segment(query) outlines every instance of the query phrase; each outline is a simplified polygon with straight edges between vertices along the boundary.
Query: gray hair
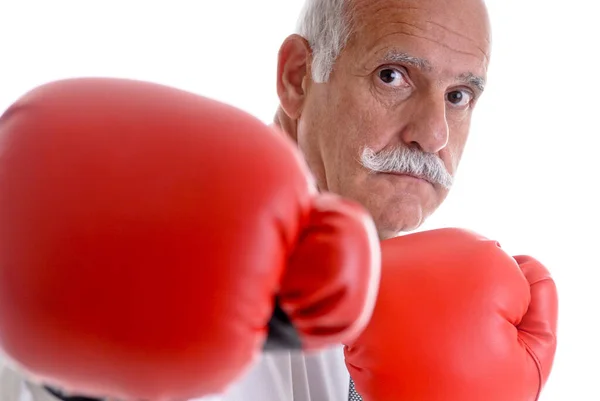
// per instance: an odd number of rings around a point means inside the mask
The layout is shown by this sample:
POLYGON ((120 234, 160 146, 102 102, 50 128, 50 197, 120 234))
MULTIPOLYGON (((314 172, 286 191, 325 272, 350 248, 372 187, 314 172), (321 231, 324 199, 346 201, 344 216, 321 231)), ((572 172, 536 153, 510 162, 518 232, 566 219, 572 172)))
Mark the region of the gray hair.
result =
POLYGON ((439 184, 448 189, 453 185, 453 177, 447 170, 442 160, 436 155, 431 153, 427 153, 416 148, 402 147, 377 152, 367 147, 364 148, 359 161, 362 166, 374 173, 388 173, 409 174, 426 180, 435 184, 439 184))
POLYGON ((334 64, 343 49, 346 45, 351 33, 351 26, 349 0, 306 0, 305 4, 298 20, 297 33, 302 36, 308 41, 313 53, 312 70, 312 79, 318 83, 327 82, 333 69, 334 64))

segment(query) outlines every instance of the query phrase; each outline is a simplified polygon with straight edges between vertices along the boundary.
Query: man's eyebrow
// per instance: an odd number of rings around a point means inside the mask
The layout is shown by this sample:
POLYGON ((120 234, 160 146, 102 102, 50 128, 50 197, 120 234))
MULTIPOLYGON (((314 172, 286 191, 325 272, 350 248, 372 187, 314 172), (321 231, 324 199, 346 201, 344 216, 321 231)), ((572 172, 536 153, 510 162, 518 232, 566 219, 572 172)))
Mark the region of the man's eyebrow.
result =
POLYGON ((380 60, 385 63, 403 63, 411 65, 422 70, 431 70, 431 63, 427 60, 422 58, 416 57, 404 52, 393 50, 389 50, 380 60))
MULTIPOLYGON (((432 71, 432 64, 426 59, 420 58, 401 51, 394 50, 390 50, 379 60, 384 63, 401 63, 410 65, 424 71, 432 71)), ((485 90, 486 79, 470 72, 462 74, 457 77, 458 81, 463 83, 472 85, 482 92, 485 90)))
POLYGON ((476 87, 479 91, 483 92, 485 88, 485 84, 486 82, 485 78, 481 77, 469 72, 470 73, 461 74, 458 78, 460 81, 466 84, 470 84, 476 87))

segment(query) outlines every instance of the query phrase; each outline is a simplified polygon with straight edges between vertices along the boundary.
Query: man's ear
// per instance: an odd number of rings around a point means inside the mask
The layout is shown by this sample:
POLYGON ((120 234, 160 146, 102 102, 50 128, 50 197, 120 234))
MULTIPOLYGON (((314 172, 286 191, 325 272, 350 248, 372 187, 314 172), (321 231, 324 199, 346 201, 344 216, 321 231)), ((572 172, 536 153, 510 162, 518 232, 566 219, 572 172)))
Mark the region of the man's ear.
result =
POLYGON ((296 34, 288 36, 281 46, 278 56, 277 85, 277 90, 281 106, 288 117, 295 120, 300 117, 303 105, 306 97, 307 81, 310 80, 310 65, 312 58, 311 48, 308 42, 302 37, 296 34))

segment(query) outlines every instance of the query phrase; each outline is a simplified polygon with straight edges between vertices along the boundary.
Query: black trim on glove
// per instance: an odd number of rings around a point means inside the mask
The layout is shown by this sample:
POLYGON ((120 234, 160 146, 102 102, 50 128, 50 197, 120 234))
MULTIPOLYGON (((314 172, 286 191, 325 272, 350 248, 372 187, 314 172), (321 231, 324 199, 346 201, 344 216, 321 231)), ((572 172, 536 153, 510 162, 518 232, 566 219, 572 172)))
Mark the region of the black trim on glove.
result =
POLYGON ((280 307, 278 299, 276 297, 274 310, 268 325, 268 336, 263 348, 265 352, 283 350, 301 350, 302 346, 300 338, 292 323, 286 313, 280 307))
POLYGON ((44 389, 54 396, 60 400, 65 401, 103 401, 102 399, 98 398, 93 398, 78 396, 68 396, 61 392, 60 390, 54 389, 48 386, 44 386, 44 389))

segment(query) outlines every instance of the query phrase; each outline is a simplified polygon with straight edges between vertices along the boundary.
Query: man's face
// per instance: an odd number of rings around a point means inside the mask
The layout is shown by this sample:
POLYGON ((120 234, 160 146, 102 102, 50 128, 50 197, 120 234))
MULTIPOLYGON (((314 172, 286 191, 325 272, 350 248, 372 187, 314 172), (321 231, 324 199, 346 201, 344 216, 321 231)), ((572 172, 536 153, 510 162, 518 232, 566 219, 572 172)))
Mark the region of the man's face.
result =
POLYGON ((383 238, 393 236, 402 231, 416 228, 442 203, 450 188, 425 175, 393 172, 375 173, 360 161, 365 148, 381 163, 389 152, 408 150, 438 162, 451 177, 455 174, 468 135, 472 111, 481 92, 487 69, 490 49, 488 20, 483 4, 478 0, 383 0, 375 1, 357 0, 353 3, 355 27, 354 32, 338 59, 327 83, 313 83, 308 70, 305 80, 306 94, 297 124, 297 141, 321 189, 334 192, 362 203, 372 214, 383 238))

